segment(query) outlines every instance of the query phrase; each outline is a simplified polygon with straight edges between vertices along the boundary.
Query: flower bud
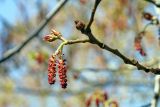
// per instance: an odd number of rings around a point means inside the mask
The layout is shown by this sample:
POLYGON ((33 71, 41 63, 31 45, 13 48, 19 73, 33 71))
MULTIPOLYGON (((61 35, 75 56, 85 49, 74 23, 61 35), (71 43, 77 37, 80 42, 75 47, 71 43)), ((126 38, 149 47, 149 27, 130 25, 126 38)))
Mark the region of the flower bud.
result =
POLYGON ((147 20, 151 21, 153 17, 150 13, 144 12, 143 14, 143 18, 145 18, 147 20))
POLYGON ((52 35, 46 35, 44 38, 45 41, 52 42, 58 38, 56 37, 55 37, 52 35))
POLYGON ((84 30, 85 26, 86 25, 82 22, 77 20, 75 21, 76 27, 78 30, 84 30))
POLYGON ((61 33, 53 29, 52 28, 51 34, 55 34, 53 35, 57 36, 61 35, 61 33))

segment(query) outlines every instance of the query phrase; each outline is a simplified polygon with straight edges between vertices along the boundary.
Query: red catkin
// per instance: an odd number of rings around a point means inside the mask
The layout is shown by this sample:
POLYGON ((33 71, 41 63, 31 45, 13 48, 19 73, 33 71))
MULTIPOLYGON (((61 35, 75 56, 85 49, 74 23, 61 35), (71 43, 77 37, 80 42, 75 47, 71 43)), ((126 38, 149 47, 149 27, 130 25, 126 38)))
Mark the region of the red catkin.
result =
POLYGON ((67 74, 66 76, 67 69, 66 65, 65 60, 61 59, 58 61, 58 71, 60 83, 62 88, 66 88, 67 86, 67 74))
POLYGON ((144 12, 143 15, 143 17, 147 20, 151 21, 153 18, 153 17, 150 13, 144 12))
POLYGON ((51 56, 53 57, 49 58, 48 71, 48 83, 51 85, 55 83, 56 79, 56 61, 55 56, 51 56))

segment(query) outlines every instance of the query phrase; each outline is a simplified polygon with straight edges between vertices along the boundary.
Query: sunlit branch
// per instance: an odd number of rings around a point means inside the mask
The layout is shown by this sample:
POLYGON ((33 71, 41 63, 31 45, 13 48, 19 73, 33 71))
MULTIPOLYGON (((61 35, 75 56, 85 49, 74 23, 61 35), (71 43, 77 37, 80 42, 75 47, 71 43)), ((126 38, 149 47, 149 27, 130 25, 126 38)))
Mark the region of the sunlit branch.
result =
POLYGON ((22 44, 8 51, 7 54, 6 54, 0 59, 0 63, 1 63, 5 61, 16 54, 20 52, 32 39, 38 36, 39 36, 39 34, 42 30, 48 23, 52 18, 54 16, 58 13, 61 8, 65 5, 68 0, 62 0, 56 5, 57 6, 52 9, 54 10, 51 10, 45 18, 40 24, 37 29, 34 30, 29 37, 30 38, 28 38, 22 43, 20 43, 22 44))
POLYGON ((89 42, 89 39, 81 39, 83 40, 78 39, 76 40, 68 40, 65 45, 75 44, 80 43, 84 43, 89 42))

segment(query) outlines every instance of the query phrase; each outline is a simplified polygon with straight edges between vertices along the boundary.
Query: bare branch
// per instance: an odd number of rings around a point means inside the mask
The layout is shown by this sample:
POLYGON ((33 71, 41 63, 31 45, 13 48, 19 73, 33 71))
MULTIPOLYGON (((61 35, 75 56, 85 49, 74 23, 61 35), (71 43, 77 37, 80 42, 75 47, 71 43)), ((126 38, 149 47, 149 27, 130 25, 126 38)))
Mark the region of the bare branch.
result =
POLYGON ((93 8, 90 20, 87 26, 88 31, 89 30, 94 20, 94 16, 98 6, 101 0, 95 0, 94 8, 93 8))
MULTIPOLYGON (((155 74, 160 74, 160 70, 159 68, 153 69, 155 68, 148 68, 140 64, 137 60, 133 59, 132 60, 127 57, 121 53, 118 49, 114 49, 105 44, 101 42, 97 39, 94 37, 97 37, 93 35, 91 29, 90 30, 90 25, 92 24, 94 17, 95 12, 96 10, 94 10, 95 9, 97 9, 97 7, 99 3, 101 0, 96 0, 95 3, 95 4, 93 11, 92 12, 90 20, 88 25, 86 29, 77 29, 79 30, 83 33, 81 34, 84 34, 89 37, 90 43, 98 45, 99 47, 110 52, 114 54, 123 60, 125 64, 129 64, 134 66, 137 67, 138 70, 142 70, 148 73, 149 72, 151 72, 155 74)), ((76 24, 82 25, 86 25, 82 22, 80 21, 76 21, 79 23, 75 23, 76 25, 76 29, 78 25, 76 24)))
POLYGON ((54 9, 50 11, 46 17, 40 24, 36 30, 35 28, 35 32, 34 30, 29 37, 29 38, 26 39, 21 45, 14 48, 10 50, 9 50, 8 54, 4 55, 0 60, 0 64, 1 63, 5 61, 16 54, 20 52, 32 39, 38 36, 39 36, 39 34, 41 31, 48 23, 52 18, 54 16, 58 13, 58 12, 65 4, 68 0, 61 0, 54 9))
POLYGON ((160 90, 160 75, 157 75, 155 78, 155 83, 154 92, 154 96, 151 102, 151 107, 158 107, 158 103, 160 90))
POLYGON ((155 3, 157 2, 153 0, 143 0, 149 2, 156 6, 156 7, 160 8, 160 4, 159 3, 155 3))
POLYGON ((152 105, 149 103, 147 104, 146 104, 140 107, 150 107, 152 105))

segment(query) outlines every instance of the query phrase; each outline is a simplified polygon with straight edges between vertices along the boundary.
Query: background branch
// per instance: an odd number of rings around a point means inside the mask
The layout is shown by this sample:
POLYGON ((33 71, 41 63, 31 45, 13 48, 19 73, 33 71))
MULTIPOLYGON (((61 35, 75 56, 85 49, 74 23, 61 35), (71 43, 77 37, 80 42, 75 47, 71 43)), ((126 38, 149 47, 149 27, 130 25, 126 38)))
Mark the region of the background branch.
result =
POLYGON ((45 18, 40 24, 36 30, 32 32, 30 36, 29 35, 29 39, 28 37, 21 45, 14 48, 8 51, 7 54, 6 54, 0 59, 0 63, 1 63, 6 60, 13 56, 22 50, 32 39, 38 36, 41 31, 47 24, 52 18, 54 16, 58 13, 58 12, 65 4, 68 0, 61 0, 56 6, 56 7, 52 9, 54 10, 51 10, 45 18))
POLYGON ((155 3, 157 2, 153 0, 144 0, 151 3, 155 5, 156 7, 160 8, 160 4, 159 3, 155 3))
POLYGON ((157 75, 155 78, 155 83, 154 92, 154 96, 151 102, 151 107, 158 107, 158 103, 160 91, 160 75, 157 75))

